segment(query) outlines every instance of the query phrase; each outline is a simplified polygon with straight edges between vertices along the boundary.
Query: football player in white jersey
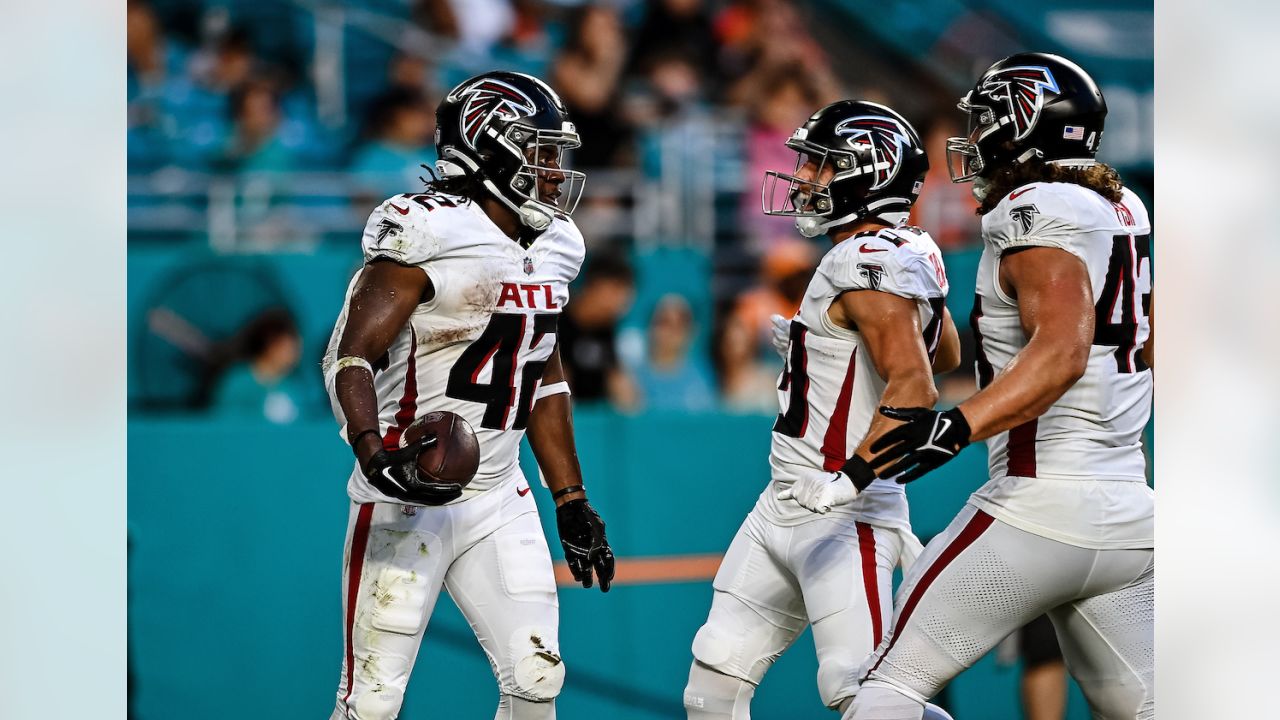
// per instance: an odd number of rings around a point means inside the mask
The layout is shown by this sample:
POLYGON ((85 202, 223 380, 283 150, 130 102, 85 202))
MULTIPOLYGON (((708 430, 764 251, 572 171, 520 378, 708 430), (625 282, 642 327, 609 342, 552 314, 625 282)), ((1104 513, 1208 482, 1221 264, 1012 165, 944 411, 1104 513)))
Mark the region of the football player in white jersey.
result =
POLYGON ((939 250, 926 232, 902 224, 921 188, 929 164, 916 131, 891 108, 863 101, 839 101, 816 112, 786 143, 799 154, 794 174, 766 172, 762 203, 766 214, 796 216, 796 226, 805 237, 827 236, 832 243, 810 283, 797 315, 785 324, 779 343, 787 361, 779 386, 780 413, 774 425, 770 458, 772 478, 732 542, 715 577, 710 617, 696 635, 684 702, 689 719, 748 719, 751 697, 770 666, 808 625, 812 625, 819 663, 818 690, 824 706, 841 709, 855 692, 860 664, 877 644, 889 614, 893 568, 920 547, 911 532, 903 486, 876 479, 868 463, 870 443, 897 423, 875 412, 884 403, 932 406, 937 396, 932 373, 953 369, 959 362, 958 338, 943 304, 948 286, 939 250))
POLYGON ((573 441, 570 399, 556 343, 556 321, 584 257, 584 241, 569 216, 581 190, 582 174, 561 168, 562 151, 578 146, 578 137, 557 94, 540 80, 519 73, 491 72, 466 81, 450 92, 437 109, 438 178, 424 192, 399 195, 384 202, 370 216, 362 238, 365 263, 351 283, 323 365, 336 416, 357 460, 347 486, 351 500, 343 582, 345 650, 333 720, 390 720, 398 715, 420 643, 442 585, 467 618, 490 661, 501 694, 496 718, 550 719, 566 672, 558 650, 558 603, 552 564, 528 482, 518 466, 518 445, 525 432, 557 505, 558 532, 574 577, 589 588, 594 580, 607 592, 615 566, 601 519, 587 502, 573 441), (436 410, 452 411, 470 422, 479 442, 481 464, 466 489, 424 481, 416 472, 416 458, 425 441, 407 445, 401 437, 414 419, 436 410))
POLYGON ((1095 161, 1106 113, 1105 101, 1093 80, 1076 64, 1055 55, 1024 52, 993 64, 959 104, 970 120, 969 135, 947 143, 954 180, 972 182, 981 207, 983 248, 972 320, 977 343, 978 393, 951 410, 883 408, 889 417, 908 421, 873 444, 877 472, 910 480, 946 462, 972 441, 987 440, 991 480, 976 491, 948 529, 932 541, 905 579, 897 597, 892 631, 866 665, 866 678, 845 720, 919 720, 924 702, 1016 628, 1046 611, 1053 622, 1066 662, 1098 719, 1154 718, 1153 619, 1153 493, 1146 481, 1140 438, 1150 412, 1153 379, 1141 352, 1149 333, 1150 225, 1145 207, 1111 168, 1095 161))

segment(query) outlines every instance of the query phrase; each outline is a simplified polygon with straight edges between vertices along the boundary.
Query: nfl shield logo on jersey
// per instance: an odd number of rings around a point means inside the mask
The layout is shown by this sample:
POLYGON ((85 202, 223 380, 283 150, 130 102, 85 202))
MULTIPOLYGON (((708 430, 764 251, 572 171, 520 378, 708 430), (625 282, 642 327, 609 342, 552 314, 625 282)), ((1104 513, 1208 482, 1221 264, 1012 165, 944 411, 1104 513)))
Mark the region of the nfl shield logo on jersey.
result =
POLYGON ((523 260, 523 270, 526 275, 531 275, 534 270, 534 266, 531 258, 526 256, 523 260))

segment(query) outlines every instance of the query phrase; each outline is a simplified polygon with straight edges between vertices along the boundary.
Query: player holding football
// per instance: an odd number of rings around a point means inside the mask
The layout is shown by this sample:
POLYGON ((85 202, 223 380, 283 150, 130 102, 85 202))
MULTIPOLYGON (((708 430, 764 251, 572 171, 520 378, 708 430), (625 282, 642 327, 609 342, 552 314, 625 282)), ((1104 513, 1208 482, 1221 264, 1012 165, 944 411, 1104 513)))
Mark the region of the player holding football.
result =
POLYGON ((799 154, 794 174, 766 172, 763 202, 765 214, 793 216, 806 238, 826 234, 833 244, 818 267, 796 317, 781 327, 780 349, 788 361, 779 386, 780 413, 775 424, 770 457, 772 480, 734 538, 715 577, 713 602, 708 619, 696 635, 684 702, 689 719, 748 719, 752 694, 772 663, 811 623, 819 660, 818 691, 825 706, 842 709, 855 690, 860 663, 877 645, 890 609, 892 574, 901 554, 920 549, 911 533, 903 486, 876 478, 868 462, 870 443, 897 423, 875 413, 879 404, 931 407, 937 398, 932 372, 953 369, 959 362, 958 338, 943 304, 948 287, 939 250, 926 232, 902 224, 921 188, 928 163, 916 131, 892 109, 874 103, 844 100, 817 111, 786 143, 799 154))
POLYGON ((424 631, 442 585, 464 613, 490 661, 501 692, 496 718, 551 719, 565 673, 558 649, 558 603, 551 561, 531 493, 518 465, 518 445, 525 431, 557 505, 558 530, 572 575, 589 588, 595 578, 607 592, 615 569, 603 522, 587 502, 573 441, 570 398, 557 348, 556 323, 584 257, 584 241, 569 216, 581 191, 582 174, 561 168, 561 151, 578 146, 578 137, 557 94, 538 79, 517 73, 491 72, 466 81, 450 92, 437 109, 438 178, 424 193, 398 195, 373 211, 362 237, 365 264, 350 284, 324 363, 327 386, 345 437, 358 459, 347 486, 351 502, 344 566, 345 651, 333 719, 388 720, 397 716, 424 631), (430 437, 404 447, 401 436, 414 419, 434 410, 454 411, 474 427, 480 450, 479 470, 468 487, 432 482, 417 473, 416 457, 430 437))
POLYGON ((1013 630, 1046 611, 1053 622, 1068 668, 1083 690, 1096 719, 1154 718, 1153 623, 1153 493, 1147 484, 1140 438, 1150 412, 1153 379, 1140 350, 1149 334, 1150 226, 1145 207, 1111 168, 1095 161, 1106 113, 1105 101, 1093 80, 1074 63, 1053 55, 1026 52, 994 63, 959 104, 970 120, 968 137, 950 139, 948 150, 955 182, 973 181, 980 208, 984 246, 971 321, 979 343, 977 366, 980 392, 946 413, 918 407, 881 410, 888 417, 908 421, 872 444, 878 471, 910 480, 943 464, 970 442, 987 439, 991 475, 945 532, 934 539, 906 577, 897 597, 893 630, 866 665, 867 676, 845 719, 919 720, 924 702, 1013 630))

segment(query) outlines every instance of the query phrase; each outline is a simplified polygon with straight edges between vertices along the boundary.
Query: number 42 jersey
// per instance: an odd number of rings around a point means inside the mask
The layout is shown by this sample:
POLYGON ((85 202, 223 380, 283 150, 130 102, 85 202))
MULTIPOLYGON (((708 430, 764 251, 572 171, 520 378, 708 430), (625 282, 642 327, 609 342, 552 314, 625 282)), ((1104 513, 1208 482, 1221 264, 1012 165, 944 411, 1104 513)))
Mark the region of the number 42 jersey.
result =
POLYGON ((1147 484, 1140 436, 1150 416, 1153 377, 1141 358, 1141 349, 1150 334, 1148 317, 1151 291, 1150 224, 1143 202, 1125 188, 1121 201, 1113 203, 1085 187, 1067 183, 1033 183, 1016 189, 982 219, 984 250, 979 265, 975 303, 970 320, 978 344, 976 362, 979 387, 986 387, 1027 343, 1016 299, 1003 292, 999 280, 999 260, 1009 252, 1028 247, 1051 247, 1067 251, 1083 262, 1089 275, 1094 303, 1095 331, 1085 374, 1040 417, 987 440, 991 480, 974 494, 969 502, 1016 527, 1067 543, 1090 548, 1152 548, 1154 506, 1153 493, 1147 484))
MULTIPOLYGON (((380 427, 387 447, 397 447, 403 430, 417 418, 431 411, 452 411, 467 420, 477 435, 481 460, 476 476, 456 502, 461 502, 519 475, 518 452, 544 371, 554 349, 559 315, 568 298, 568 284, 577 276, 584 258, 584 239, 570 219, 559 218, 526 249, 501 232, 477 205, 454 195, 430 193, 398 195, 382 203, 370 216, 361 239, 365 263, 383 258, 422 270, 429 278, 435 294, 416 308, 383 357, 373 363, 380 427)), ((346 422, 334 390, 336 351, 347 321, 347 309, 362 269, 351 281, 323 363, 331 404, 346 438, 346 422)), ((350 497, 357 502, 397 502, 374 489, 356 467, 347 486, 350 497)))

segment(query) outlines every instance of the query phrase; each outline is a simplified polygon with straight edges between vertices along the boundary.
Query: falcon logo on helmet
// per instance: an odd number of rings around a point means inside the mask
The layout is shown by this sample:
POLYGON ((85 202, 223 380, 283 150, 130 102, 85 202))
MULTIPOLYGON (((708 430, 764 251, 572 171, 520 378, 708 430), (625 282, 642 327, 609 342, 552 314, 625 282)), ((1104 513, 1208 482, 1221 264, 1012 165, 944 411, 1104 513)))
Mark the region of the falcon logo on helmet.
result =
POLYGON ((534 101, 518 89, 498 80, 487 78, 460 90, 450 99, 455 101, 465 98, 460 115, 460 130, 464 141, 472 150, 476 149, 476 139, 480 132, 494 116, 511 119, 532 116, 537 112, 534 101))
POLYGON ((985 77, 981 84, 980 92, 995 100, 1006 100, 1009 110, 1007 121, 1014 125, 1014 142, 1019 141, 1026 137, 1036 125, 1042 110, 1046 92, 1059 94, 1059 87, 1051 72, 1044 66, 1016 66, 998 70, 985 77))
POLYGON ((846 143, 856 151, 869 147, 872 151, 870 155, 873 165, 869 170, 874 170, 875 177, 870 187, 872 191, 879 190, 889 184, 897 174, 901 163, 904 149, 910 145, 910 137, 901 124, 889 117, 877 116, 859 116, 842 121, 835 127, 835 134, 846 138, 846 143))

